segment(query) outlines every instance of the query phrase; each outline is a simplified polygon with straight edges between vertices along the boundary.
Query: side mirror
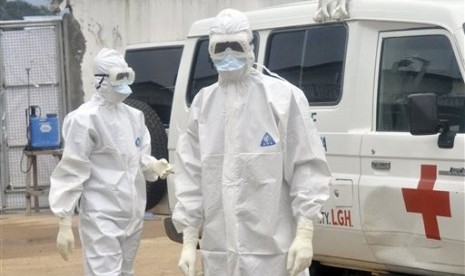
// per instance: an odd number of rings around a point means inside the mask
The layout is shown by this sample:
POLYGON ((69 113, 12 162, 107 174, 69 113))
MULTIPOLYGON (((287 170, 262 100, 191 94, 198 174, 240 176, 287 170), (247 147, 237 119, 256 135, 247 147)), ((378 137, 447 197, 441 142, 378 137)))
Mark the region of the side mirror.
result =
POLYGON ((453 148, 455 139, 456 133, 450 130, 447 120, 440 120, 438 117, 437 98, 436 94, 430 93, 426 93, 422 94, 413 94, 408 96, 408 112, 410 133, 413 135, 433 135, 439 132, 438 143, 438 148, 453 148))
POLYGON ((409 120, 410 132, 413 135, 430 135, 437 134, 439 130, 439 122, 437 108, 437 98, 436 94, 430 93, 426 94, 412 94, 408 96, 408 116, 409 120))

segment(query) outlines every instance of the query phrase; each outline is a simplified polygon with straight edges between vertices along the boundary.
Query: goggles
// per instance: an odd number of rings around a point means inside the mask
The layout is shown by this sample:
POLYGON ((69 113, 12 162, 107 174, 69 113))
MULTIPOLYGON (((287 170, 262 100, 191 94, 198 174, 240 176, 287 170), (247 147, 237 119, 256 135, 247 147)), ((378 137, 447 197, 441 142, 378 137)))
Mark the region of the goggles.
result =
POLYGON ((135 78, 135 73, 132 68, 128 67, 113 67, 112 69, 111 67, 109 74, 96 74, 94 75, 98 77, 102 77, 102 78, 99 83, 98 87, 101 87, 100 86, 103 81, 105 77, 107 77, 109 82, 112 86, 121 85, 129 85, 133 83, 135 78))
POLYGON ((237 33, 230 35, 211 35, 209 43, 209 51, 212 58, 221 58, 226 52, 230 52, 235 56, 246 56, 251 48, 251 44, 246 33, 237 33))
POLYGON ((226 51, 227 48, 229 48, 233 51, 240 52, 245 52, 240 43, 236 41, 231 42, 227 41, 227 42, 217 42, 214 48, 214 54, 217 54, 226 51))

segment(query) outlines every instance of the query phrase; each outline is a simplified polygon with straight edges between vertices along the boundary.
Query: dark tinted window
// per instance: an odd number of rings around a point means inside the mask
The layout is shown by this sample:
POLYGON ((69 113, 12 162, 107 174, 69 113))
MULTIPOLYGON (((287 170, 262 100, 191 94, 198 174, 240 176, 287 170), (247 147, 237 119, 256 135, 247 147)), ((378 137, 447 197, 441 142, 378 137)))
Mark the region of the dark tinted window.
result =
POLYGON ((465 91, 464 82, 458 67, 455 55, 448 38, 442 35, 425 35, 419 36, 392 37, 383 39, 382 46, 381 63, 379 75, 379 81, 377 111, 377 131, 401 131, 405 132, 409 131, 407 113, 407 99, 410 94, 423 93, 433 93, 437 94, 439 118, 448 121, 452 130, 463 133, 465 132, 465 91))
POLYGON ((201 89, 210 85, 216 82, 218 78, 218 74, 210 57, 209 58, 208 47, 209 42, 208 38, 203 38, 198 41, 196 49, 194 56, 193 68, 192 68, 187 97, 187 102, 190 104, 195 96, 201 89))
MULTIPOLYGON (((218 74, 211 59, 210 59, 208 51, 208 44, 209 42, 208 37, 203 37, 198 40, 193 61, 193 65, 189 82, 189 87, 186 95, 187 97, 187 103, 190 104, 195 96, 201 89, 210 85, 214 83, 218 80, 218 74)), ((258 37, 257 33, 254 33, 254 49, 255 57, 257 57, 258 45, 258 37)))
POLYGON ((157 113, 164 124, 168 125, 170 117, 172 101, 177 74, 183 49, 182 45, 172 47, 158 47, 133 50, 127 50, 125 58, 128 64, 135 72, 135 80, 131 87, 133 92, 130 97, 139 100, 143 101, 150 105, 157 113))
POLYGON ((273 33, 270 38, 267 47, 267 56, 265 62, 265 66, 298 87, 302 89, 310 103, 324 105, 335 104, 340 100, 341 93, 343 66, 346 45, 347 31, 345 25, 328 25, 302 29, 286 30, 278 31, 273 33))

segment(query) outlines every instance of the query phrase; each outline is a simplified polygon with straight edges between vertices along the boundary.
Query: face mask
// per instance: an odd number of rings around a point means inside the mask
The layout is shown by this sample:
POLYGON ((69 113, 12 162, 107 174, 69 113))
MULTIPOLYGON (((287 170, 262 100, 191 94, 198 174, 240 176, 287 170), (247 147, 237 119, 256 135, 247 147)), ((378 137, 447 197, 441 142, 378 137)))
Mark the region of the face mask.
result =
POLYGON ((131 87, 130 89, 129 85, 113 85, 112 88, 113 92, 120 94, 129 96, 132 92, 131 87))
POLYGON ((240 69, 244 67, 247 63, 247 58, 237 58, 230 54, 231 53, 227 53, 221 58, 213 60, 214 63, 216 68, 219 72, 226 72, 235 71, 240 69))
POLYGON ((104 100, 112 104, 117 104, 123 102, 132 92, 131 88, 127 85, 119 85, 111 86, 110 84, 109 89, 105 89, 105 87, 101 87, 99 90, 100 95, 102 96, 104 100))

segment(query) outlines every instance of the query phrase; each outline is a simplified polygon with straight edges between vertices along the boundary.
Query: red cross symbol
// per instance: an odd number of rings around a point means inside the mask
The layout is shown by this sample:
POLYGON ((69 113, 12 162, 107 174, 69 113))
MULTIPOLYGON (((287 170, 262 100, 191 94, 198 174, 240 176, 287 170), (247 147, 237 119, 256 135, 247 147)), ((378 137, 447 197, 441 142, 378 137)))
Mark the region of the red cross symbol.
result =
POLYGON ((418 213, 422 213, 426 237, 432 239, 441 240, 438 225, 437 216, 451 217, 450 203, 449 198, 449 192, 445 191, 437 191, 433 190, 437 174, 436 175, 437 170, 436 165, 421 165, 421 175, 417 189, 402 188, 402 192, 407 212, 418 213))

